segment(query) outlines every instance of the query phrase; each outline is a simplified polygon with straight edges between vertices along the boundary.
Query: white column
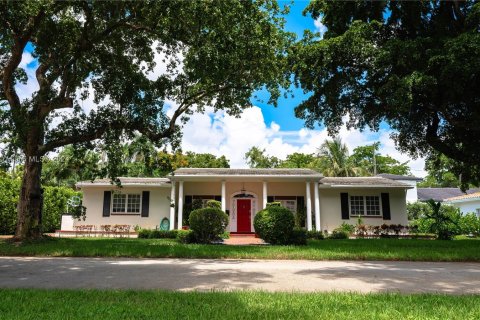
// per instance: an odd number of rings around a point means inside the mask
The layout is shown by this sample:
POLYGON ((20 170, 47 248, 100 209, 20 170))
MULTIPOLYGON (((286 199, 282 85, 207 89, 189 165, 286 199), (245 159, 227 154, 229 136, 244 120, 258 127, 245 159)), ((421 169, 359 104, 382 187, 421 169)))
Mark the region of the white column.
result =
POLYGON ((267 191, 267 183, 265 180, 263 183, 263 209, 265 209, 267 205, 268 194, 267 191))
POLYGON ((222 211, 226 212, 226 182, 224 181, 222 181, 221 188, 221 207, 222 211))
POLYGON ((310 183, 308 180, 306 183, 306 199, 307 217, 307 230, 310 231, 312 230, 312 216, 311 197, 310 183))
POLYGON ((320 183, 316 182, 314 184, 314 202, 315 222, 315 228, 317 231, 321 231, 320 214, 320 210, 319 191, 319 184, 320 183))
POLYGON ((169 224, 169 229, 172 230, 175 228, 175 206, 176 202, 175 195, 175 181, 171 181, 171 186, 170 205, 170 217, 169 221, 170 225, 169 224))
POLYGON ((179 181, 179 185, 178 204, 178 229, 180 230, 182 229, 183 219, 183 181, 179 181))

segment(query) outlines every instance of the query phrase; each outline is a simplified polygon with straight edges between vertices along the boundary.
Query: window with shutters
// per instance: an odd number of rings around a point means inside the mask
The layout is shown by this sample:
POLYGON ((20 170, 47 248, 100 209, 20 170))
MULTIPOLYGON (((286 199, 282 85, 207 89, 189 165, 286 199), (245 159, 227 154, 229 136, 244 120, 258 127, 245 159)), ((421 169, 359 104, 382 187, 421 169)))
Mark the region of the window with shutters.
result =
POLYGON ((117 214, 140 214, 141 210, 141 194, 132 194, 114 193, 113 195, 111 212, 117 214))
POLYGON ((381 212, 380 197, 371 195, 372 196, 367 196, 351 195, 350 198, 350 215, 355 216, 370 216, 372 217, 381 216, 381 212))
POLYGON ((192 198, 194 200, 203 202, 202 203, 202 208, 204 208, 207 206, 207 202, 211 200, 215 200, 217 198, 218 200, 219 196, 221 199, 221 196, 209 195, 193 195, 192 198))

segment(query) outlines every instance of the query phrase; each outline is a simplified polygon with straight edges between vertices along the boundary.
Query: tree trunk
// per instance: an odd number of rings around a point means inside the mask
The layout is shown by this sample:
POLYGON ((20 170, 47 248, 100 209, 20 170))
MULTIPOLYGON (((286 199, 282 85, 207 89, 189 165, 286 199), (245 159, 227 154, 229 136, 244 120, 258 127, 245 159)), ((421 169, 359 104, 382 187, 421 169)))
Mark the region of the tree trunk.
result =
POLYGON ((31 239, 40 238, 42 235, 41 214, 42 216, 43 198, 40 180, 41 177, 42 161, 41 157, 33 155, 26 155, 26 157, 21 189, 20 196, 17 208, 17 225, 15 235, 15 240, 20 241, 27 239, 31 239))

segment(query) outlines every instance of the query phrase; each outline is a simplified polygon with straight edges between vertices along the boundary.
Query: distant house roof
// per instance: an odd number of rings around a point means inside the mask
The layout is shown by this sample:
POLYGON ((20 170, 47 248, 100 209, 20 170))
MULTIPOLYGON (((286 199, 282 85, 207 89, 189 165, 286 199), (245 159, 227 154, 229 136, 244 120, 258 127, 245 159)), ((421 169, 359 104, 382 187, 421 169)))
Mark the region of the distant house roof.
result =
MULTIPOLYGON (((170 182, 168 178, 148 178, 126 177, 121 177, 117 178, 120 180, 122 186, 171 186, 170 182)), ((110 186, 115 187, 116 185, 109 179, 97 179, 93 181, 83 181, 76 184, 77 187, 81 188, 85 186, 110 186)))
POLYGON ((480 192, 477 192, 479 191, 468 194, 464 194, 459 196, 448 198, 443 201, 447 202, 465 202, 480 199, 480 192))
POLYGON ((409 188, 414 188, 407 184, 398 181, 376 176, 377 177, 326 177, 321 180, 321 184, 326 186, 335 187, 386 187, 409 188))
POLYGON ((397 180, 412 181, 422 181, 423 179, 418 177, 412 176, 407 176, 391 174, 382 173, 382 174, 375 175, 378 177, 381 177, 393 180, 397 180))
POLYGON ((479 191, 479 189, 469 189, 466 193, 462 192, 459 188, 417 188, 417 195, 419 201, 427 201, 431 199, 435 201, 443 202, 447 199, 466 195, 474 193, 479 191))

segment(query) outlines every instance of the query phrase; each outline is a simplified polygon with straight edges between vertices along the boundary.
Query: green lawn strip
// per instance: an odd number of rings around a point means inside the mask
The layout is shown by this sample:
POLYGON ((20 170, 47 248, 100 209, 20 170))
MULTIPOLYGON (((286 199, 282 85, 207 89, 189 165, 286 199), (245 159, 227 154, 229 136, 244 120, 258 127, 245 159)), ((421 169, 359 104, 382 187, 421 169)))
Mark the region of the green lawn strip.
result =
POLYGON ((480 296, 467 295, 461 296, 454 296, 427 294, 406 295, 396 294, 315 293, 272 293, 253 291, 215 292, 122 291, 106 290, 49 290, 27 289, 0 289, 0 314, 2 319, 480 319, 480 296))
POLYGON ((43 240, 16 245, 0 239, 0 255, 7 256, 47 256, 64 257, 68 256, 81 257, 148 257, 204 258, 259 259, 296 259, 319 260, 393 260, 416 261, 480 261, 480 240, 462 240, 446 241, 403 239, 368 239, 334 240, 310 240, 307 246, 237 246, 213 245, 181 244, 174 240, 162 239, 78 238, 51 238, 43 240))

